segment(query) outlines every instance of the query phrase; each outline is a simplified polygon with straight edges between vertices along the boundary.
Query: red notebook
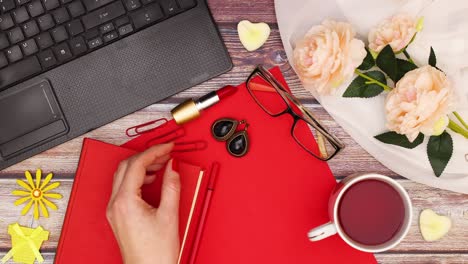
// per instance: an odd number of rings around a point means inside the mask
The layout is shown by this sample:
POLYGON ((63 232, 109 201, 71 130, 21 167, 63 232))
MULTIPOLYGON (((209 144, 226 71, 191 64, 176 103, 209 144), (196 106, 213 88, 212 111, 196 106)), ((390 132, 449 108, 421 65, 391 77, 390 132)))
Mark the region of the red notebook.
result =
MULTIPOLYGON (((376 263, 374 255, 358 251, 349 246, 337 235, 319 242, 309 242, 307 234, 310 229, 329 221, 327 214, 328 198, 336 182, 327 164, 316 159, 302 149, 295 141, 290 133, 293 120, 287 115, 275 118, 268 115, 258 106, 247 91, 245 84, 238 86, 236 93, 203 112, 200 118, 179 127, 172 120, 159 129, 145 133, 123 146, 140 151, 153 144, 161 143, 161 140, 154 140, 177 129, 183 130, 184 134, 175 141, 179 143, 204 140, 207 148, 194 152, 180 152, 175 156, 195 164, 208 165, 215 160, 220 166, 217 181, 198 250, 194 258, 196 264, 280 264, 291 263, 295 264, 308 263, 357 263, 361 264, 376 263), (209 129, 217 119, 227 117, 247 121, 250 125, 248 131, 250 149, 245 157, 236 158, 228 154, 225 143, 214 140, 209 129)), ((276 67, 271 73, 287 87, 281 72, 276 67)), ((314 140, 309 130, 305 129, 300 132, 314 140)))
MULTIPOLYGON (((66 216, 64 222, 55 260, 55 264, 108 263, 117 264, 122 262, 119 248, 106 217, 106 209, 112 189, 113 175, 121 161, 133 155, 136 151, 90 139, 85 139, 78 168, 70 198, 66 216)), ((194 238, 196 234, 198 222, 210 177, 209 171, 200 168, 178 160, 178 168, 181 178, 180 218, 179 222, 180 238, 182 251, 178 263, 187 263, 190 256, 194 238)), ((150 185, 145 186, 142 193, 145 200, 156 208, 159 204, 162 179, 162 175, 158 175, 157 179, 150 185)))

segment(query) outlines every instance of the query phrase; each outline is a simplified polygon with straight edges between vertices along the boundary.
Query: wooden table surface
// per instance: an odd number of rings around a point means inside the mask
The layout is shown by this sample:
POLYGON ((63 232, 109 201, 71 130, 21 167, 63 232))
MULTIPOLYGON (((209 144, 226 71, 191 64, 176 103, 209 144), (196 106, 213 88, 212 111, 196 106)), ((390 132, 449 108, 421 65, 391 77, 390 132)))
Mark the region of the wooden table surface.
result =
MULTIPOLYGON (((328 163, 338 181, 351 173, 366 172, 376 172, 391 176, 399 181, 409 193, 414 205, 414 218, 410 233, 401 244, 388 252, 376 254, 379 263, 468 263, 468 195, 433 188, 407 180, 386 168, 367 153, 337 125, 311 95, 302 88, 298 79, 287 62, 282 45, 275 15, 273 0, 208 0, 211 9, 235 66, 231 71, 225 74, 114 122, 89 133, 84 136, 115 144, 120 144, 128 140, 124 134, 124 130, 133 125, 162 117, 168 117, 169 110, 184 99, 201 96, 226 84, 237 84, 243 82, 256 64, 263 64, 270 67, 276 65, 280 66, 293 92, 340 138, 346 143, 347 147, 344 152, 328 163), (450 216, 453 221, 453 226, 448 235, 439 241, 430 243, 423 240, 418 228, 418 216, 421 210, 427 208, 431 208, 440 213, 450 216), (254 22, 266 22, 272 27, 271 36, 262 48, 254 52, 247 52, 238 41, 236 26, 241 19, 248 19, 254 22)), ((11 247, 7 226, 11 223, 17 222, 26 226, 34 226, 41 225, 51 232, 50 239, 43 244, 42 251, 47 263, 53 263, 54 256, 79 156, 83 137, 81 137, 54 148, 0 172, 0 256, 4 255, 11 247), (58 190, 65 198, 58 202, 59 210, 51 213, 51 218, 34 221, 32 215, 20 216, 20 209, 12 204, 16 198, 9 193, 17 187, 15 180, 23 177, 24 170, 34 170, 41 167, 44 172, 55 172, 55 180, 61 181, 62 185, 58 190)))

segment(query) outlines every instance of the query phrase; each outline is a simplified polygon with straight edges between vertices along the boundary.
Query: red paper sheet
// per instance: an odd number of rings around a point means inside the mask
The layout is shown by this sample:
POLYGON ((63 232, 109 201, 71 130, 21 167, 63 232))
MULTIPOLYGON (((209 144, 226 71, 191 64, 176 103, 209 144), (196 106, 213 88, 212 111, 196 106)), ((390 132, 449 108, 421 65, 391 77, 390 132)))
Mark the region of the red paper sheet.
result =
MULTIPOLYGON (((55 264, 82 264, 87 263, 116 264, 123 263, 118 245, 106 217, 106 210, 112 190, 113 176, 120 162, 136 153, 132 150, 90 139, 85 139, 78 169, 75 179, 57 251, 55 264)), ((178 168, 181 178, 181 193, 179 213, 180 219, 179 224, 181 244, 185 237, 184 251, 180 263, 186 263, 191 253, 191 248, 197 228, 199 218, 210 177, 210 172, 184 162, 179 161, 178 168), (193 215, 190 222, 190 228, 186 229, 190 213, 194 204, 193 215), (196 196, 196 203, 192 202, 196 196), (195 194, 198 186, 198 195, 195 194), (184 235, 187 229, 187 236, 184 235), (203 171, 203 175, 199 174, 203 171)), ((142 193, 143 199, 155 207, 159 206, 162 180, 162 173, 159 173, 157 178, 152 184, 144 186, 142 193)))
MULTIPOLYGON (((275 118, 268 115, 256 104, 243 84, 239 86, 235 94, 203 112, 201 118, 184 125, 185 135, 175 142, 207 141, 207 148, 200 151, 178 153, 174 155, 195 164, 208 165, 215 161, 220 164, 218 181, 196 259, 197 264, 235 264, 266 263, 270 264, 301 263, 376 263, 374 255, 358 251, 349 246, 337 235, 319 242, 310 242, 307 237, 307 231, 330 220, 327 215, 328 198, 336 182, 327 164, 314 158, 300 147, 291 136, 292 117, 285 115, 275 118), (211 126, 217 119, 226 117, 246 121, 250 124, 248 131, 250 149, 247 155, 241 158, 236 158, 228 154, 225 142, 217 142, 211 135, 211 126)), ((178 126, 172 121, 165 125, 163 130, 156 130, 142 135, 123 146, 139 151, 146 149, 149 142, 158 143, 154 138, 178 126)), ((287 87, 279 68, 274 68, 271 73, 287 87)), ((301 133, 311 133, 304 129, 301 133)))

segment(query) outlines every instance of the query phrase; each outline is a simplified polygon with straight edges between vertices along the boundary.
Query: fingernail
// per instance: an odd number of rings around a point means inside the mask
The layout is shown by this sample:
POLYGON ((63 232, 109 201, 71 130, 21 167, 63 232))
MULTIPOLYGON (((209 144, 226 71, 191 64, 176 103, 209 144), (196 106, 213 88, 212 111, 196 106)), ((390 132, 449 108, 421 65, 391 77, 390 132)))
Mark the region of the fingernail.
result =
POLYGON ((177 160, 173 158, 172 161, 172 170, 178 172, 178 164, 177 160))

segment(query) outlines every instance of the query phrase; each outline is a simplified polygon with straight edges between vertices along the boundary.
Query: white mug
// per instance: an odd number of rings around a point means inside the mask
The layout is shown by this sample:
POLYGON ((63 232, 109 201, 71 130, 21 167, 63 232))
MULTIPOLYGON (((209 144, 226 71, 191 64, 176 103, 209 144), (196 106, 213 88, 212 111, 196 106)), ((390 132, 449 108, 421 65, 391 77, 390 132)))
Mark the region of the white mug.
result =
POLYGON ((347 244, 361 251, 375 253, 388 250, 394 247, 400 243, 408 233, 412 219, 412 204, 408 194, 399 183, 387 176, 380 175, 380 174, 372 173, 368 174, 352 175, 347 177, 339 183, 338 183, 331 195, 329 200, 328 211, 331 221, 313 229, 308 234, 308 236, 311 241, 318 241, 333 235, 337 233, 347 244), (358 182, 371 179, 382 181, 390 185, 398 192, 404 203, 405 213, 403 223, 397 234, 396 233, 391 240, 379 245, 365 245, 352 240, 344 231, 341 226, 339 221, 338 212, 339 205, 345 191, 358 182))

